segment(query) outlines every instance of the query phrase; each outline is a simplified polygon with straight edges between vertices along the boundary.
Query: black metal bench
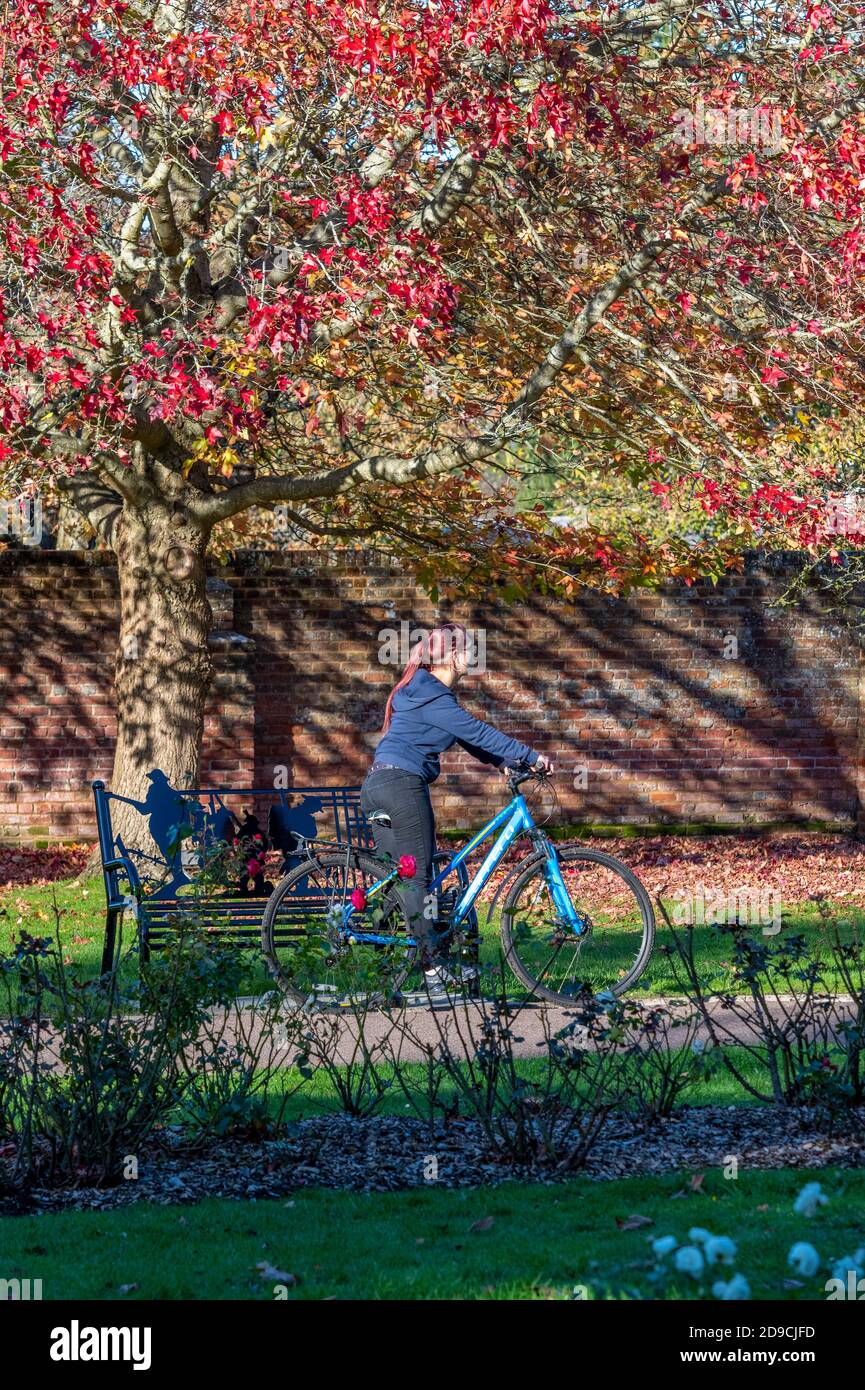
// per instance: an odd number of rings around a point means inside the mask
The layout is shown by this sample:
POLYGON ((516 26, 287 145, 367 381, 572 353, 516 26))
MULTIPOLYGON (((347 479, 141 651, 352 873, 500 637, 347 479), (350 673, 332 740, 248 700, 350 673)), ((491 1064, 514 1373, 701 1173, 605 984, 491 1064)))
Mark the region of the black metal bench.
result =
POLYGON ((112 969, 124 912, 129 912, 136 920, 137 943, 142 961, 170 939, 182 919, 194 912, 198 922, 245 946, 259 946, 262 915, 272 884, 305 856, 305 841, 372 848, 372 834, 360 806, 360 787, 222 788, 179 790, 172 788, 158 768, 148 774, 151 786, 143 803, 109 792, 102 781, 92 782, 107 908, 102 972, 112 969), (215 893, 200 890, 195 881, 210 845, 227 840, 257 857, 256 832, 261 836, 261 850, 268 849, 268 862, 259 875, 250 872, 234 886, 222 884, 215 893), (127 848, 112 826, 112 802, 131 804, 148 821, 149 836, 159 855, 127 848))

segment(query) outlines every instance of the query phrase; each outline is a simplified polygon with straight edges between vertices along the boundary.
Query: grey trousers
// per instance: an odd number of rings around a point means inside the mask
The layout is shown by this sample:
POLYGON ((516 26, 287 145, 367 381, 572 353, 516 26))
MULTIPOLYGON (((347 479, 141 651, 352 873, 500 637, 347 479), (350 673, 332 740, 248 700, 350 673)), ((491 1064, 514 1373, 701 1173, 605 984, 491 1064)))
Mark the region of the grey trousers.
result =
POLYGON ((446 949, 447 935, 438 933, 428 897, 433 858, 436 851, 435 822, 427 783, 420 776, 398 768, 388 768, 370 772, 361 790, 361 805, 366 816, 375 811, 384 811, 391 817, 391 827, 372 825, 376 850, 396 863, 402 855, 414 855, 417 865, 416 877, 400 881, 399 890, 412 933, 420 943, 423 965, 430 965, 446 949))

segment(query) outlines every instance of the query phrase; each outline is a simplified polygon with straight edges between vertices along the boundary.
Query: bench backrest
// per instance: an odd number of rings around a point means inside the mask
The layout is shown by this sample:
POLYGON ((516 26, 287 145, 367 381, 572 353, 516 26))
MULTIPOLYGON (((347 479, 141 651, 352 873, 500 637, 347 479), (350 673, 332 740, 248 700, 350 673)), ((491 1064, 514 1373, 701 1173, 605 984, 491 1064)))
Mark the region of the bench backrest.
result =
POLYGON ((179 889, 191 883, 205 847, 216 842, 237 840, 241 846, 267 845, 267 875, 277 873, 301 852, 304 839, 366 848, 372 845, 371 831, 360 804, 359 786, 325 786, 278 788, 236 788, 224 787, 177 790, 157 768, 148 775, 150 786, 144 801, 133 801, 108 791, 102 781, 92 783, 101 859, 109 908, 123 905, 122 880, 127 880, 134 896, 153 902, 175 898, 179 889), (116 802, 131 805, 146 821, 154 854, 127 847, 112 825, 112 807, 116 802))

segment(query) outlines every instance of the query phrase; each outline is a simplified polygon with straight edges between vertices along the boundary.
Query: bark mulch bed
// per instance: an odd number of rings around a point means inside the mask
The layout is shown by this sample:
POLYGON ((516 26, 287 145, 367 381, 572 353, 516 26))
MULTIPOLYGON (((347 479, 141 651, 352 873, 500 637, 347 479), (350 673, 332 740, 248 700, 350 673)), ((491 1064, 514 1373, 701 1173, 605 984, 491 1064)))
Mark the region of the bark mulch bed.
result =
POLYGON ((409 1117, 352 1118, 337 1114, 301 1120, 283 1138, 251 1141, 223 1140, 192 1153, 178 1135, 139 1156, 139 1178, 113 1187, 35 1188, 25 1193, 0 1187, 0 1215, 69 1210, 111 1210, 144 1200, 163 1205, 194 1203, 206 1197, 270 1199, 282 1197, 311 1186, 366 1192, 395 1191, 429 1186, 423 1170, 430 1154, 438 1160, 438 1186, 450 1188, 498 1185, 513 1179, 557 1183, 579 1172, 591 1179, 600 1180, 719 1167, 736 1154, 742 1169, 865 1167, 865 1110, 849 1112, 830 1129, 817 1123, 813 1114, 760 1106, 684 1107, 673 1118, 640 1132, 624 1117, 611 1118, 582 1168, 561 1171, 551 1163, 527 1168, 491 1151, 476 1122, 455 1120, 437 1125, 433 1133, 425 1122, 409 1117))

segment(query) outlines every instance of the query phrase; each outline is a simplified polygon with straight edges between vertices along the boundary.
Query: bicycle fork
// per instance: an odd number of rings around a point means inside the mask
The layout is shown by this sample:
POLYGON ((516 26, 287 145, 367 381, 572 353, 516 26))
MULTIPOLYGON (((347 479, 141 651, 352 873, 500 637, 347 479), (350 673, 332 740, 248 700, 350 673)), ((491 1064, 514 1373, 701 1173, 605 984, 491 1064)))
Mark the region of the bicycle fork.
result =
POLYGON ((586 935, 591 927, 590 920, 577 911, 573 904, 562 874, 558 856, 552 842, 544 836, 541 843, 546 856, 545 867, 545 876, 561 927, 568 930, 578 937, 586 935))

